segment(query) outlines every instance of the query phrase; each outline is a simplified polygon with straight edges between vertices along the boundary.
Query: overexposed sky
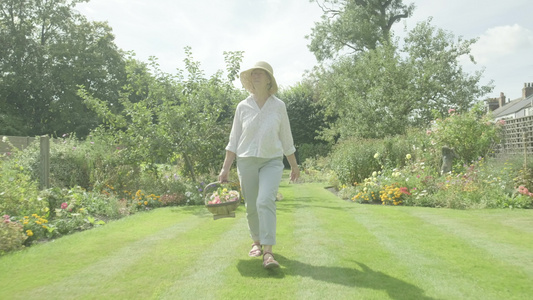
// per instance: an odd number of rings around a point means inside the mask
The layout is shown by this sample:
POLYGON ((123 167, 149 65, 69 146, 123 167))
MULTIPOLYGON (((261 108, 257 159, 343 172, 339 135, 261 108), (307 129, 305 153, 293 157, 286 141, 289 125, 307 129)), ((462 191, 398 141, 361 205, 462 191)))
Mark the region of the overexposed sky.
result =
MULTIPOLYGON (((157 57, 163 71, 171 73, 178 68, 183 70, 184 47, 190 46, 194 57, 208 76, 225 67, 223 51, 244 51, 243 68, 248 68, 261 59, 267 61, 273 66, 278 85, 288 87, 300 81, 304 72, 316 65, 316 59, 307 47, 310 41, 305 38, 323 14, 317 4, 303 0, 92 0, 88 3, 80 4, 76 9, 93 21, 107 21, 113 29, 117 44, 121 49, 135 52, 138 59, 145 61, 151 56, 157 57)), ((398 35, 402 35, 404 25, 410 30, 420 21, 433 17, 432 25, 467 39, 479 37, 478 41, 471 50, 478 64, 474 66, 468 63, 464 66, 466 71, 471 72, 485 68, 482 85, 494 80, 495 90, 487 97, 498 97, 501 91, 512 100, 520 97, 525 82, 533 83, 533 19, 531 15, 533 4, 530 0, 412 0, 403 3, 415 3, 417 7, 412 18, 393 27, 398 35)))

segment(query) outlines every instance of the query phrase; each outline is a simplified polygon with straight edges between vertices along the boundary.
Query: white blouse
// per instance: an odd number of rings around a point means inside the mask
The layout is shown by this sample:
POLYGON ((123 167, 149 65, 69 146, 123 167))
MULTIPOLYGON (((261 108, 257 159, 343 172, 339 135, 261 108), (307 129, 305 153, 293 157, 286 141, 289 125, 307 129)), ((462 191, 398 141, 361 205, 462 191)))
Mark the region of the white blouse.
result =
POLYGON ((295 153, 295 149, 289 121, 286 109, 285 103, 274 96, 270 96, 261 109, 259 107, 252 96, 250 96, 239 103, 236 109, 228 144, 226 150, 236 153, 237 157, 250 157, 271 158, 285 156, 295 153))

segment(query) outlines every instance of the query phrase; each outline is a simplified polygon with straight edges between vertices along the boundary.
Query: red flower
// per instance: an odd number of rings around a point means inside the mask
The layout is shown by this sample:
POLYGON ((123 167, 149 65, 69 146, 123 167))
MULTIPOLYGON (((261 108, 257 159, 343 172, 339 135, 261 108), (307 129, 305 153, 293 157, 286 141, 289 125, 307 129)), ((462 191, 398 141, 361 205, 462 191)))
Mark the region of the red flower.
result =
POLYGON ((401 187, 400 190, 401 193, 404 194, 411 195, 411 194, 406 187, 401 187))
POLYGON ((64 201, 61 205, 61 209, 66 209, 68 206, 69 205, 65 202, 64 201))

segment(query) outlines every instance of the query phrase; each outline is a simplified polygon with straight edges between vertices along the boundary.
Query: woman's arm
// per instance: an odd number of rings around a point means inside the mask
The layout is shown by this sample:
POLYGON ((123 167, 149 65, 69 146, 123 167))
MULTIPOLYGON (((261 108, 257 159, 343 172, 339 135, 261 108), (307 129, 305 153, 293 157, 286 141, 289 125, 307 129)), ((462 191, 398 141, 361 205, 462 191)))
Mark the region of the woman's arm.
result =
POLYGON ((292 182, 296 182, 298 179, 300 175, 300 172, 295 155, 294 153, 287 156, 287 159, 291 167, 290 180, 292 182))
POLYGON ((229 181, 229 173, 232 165, 236 157, 236 155, 233 151, 226 150, 226 153, 222 169, 220 172, 219 177, 219 182, 223 183, 229 181))

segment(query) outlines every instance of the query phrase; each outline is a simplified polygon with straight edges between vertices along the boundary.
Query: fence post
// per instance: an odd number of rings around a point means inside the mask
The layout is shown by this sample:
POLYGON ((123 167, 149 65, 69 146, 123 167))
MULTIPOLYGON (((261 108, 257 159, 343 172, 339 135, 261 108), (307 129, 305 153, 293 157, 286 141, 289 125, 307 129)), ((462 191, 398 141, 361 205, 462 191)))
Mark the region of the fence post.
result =
POLYGON ((41 160, 40 169, 40 189, 50 188, 49 172, 50 170, 50 144, 49 137, 46 135, 40 137, 40 156, 41 160))
POLYGON ((528 137, 526 132, 524 130, 523 135, 523 141, 524 159, 524 170, 528 169, 527 168, 527 139, 528 137))

